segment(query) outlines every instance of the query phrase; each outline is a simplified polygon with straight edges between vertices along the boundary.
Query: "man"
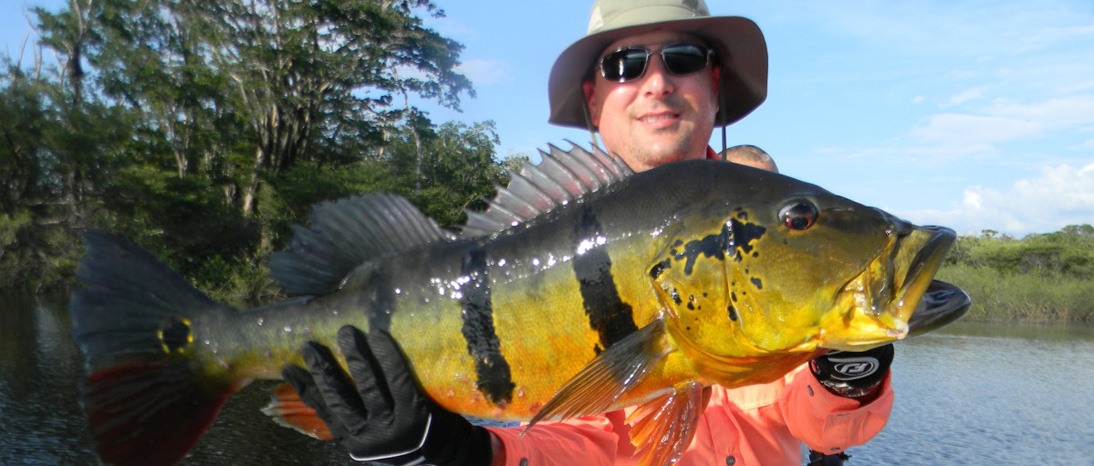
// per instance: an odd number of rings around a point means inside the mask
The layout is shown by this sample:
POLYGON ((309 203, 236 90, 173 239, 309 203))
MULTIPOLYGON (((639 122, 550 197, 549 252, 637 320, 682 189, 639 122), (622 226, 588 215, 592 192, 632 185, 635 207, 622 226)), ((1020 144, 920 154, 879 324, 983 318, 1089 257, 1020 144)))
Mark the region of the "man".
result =
MULTIPOLYGON (((684 159, 720 158, 707 144, 711 131, 744 117, 766 98, 767 59, 763 36, 754 23, 740 17, 710 17, 703 0, 598 0, 593 8, 588 35, 567 48, 556 61, 550 76, 551 123, 583 128, 600 137, 606 150, 620 156, 636 172, 684 159)), ((460 417, 435 406, 419 392, 394 342, 380 331, 366 337, 354 328, 343 328, 338 337, 355 382, 350 382, 325 348, 309 344, 302 350, 310 371, 289 367, 284 374, 358 460, 378 460, 394 464, 541 465, 637 464, 624 410, 558 423, 542 423, 521 435, 522 428, 473 427, 460 417)), ((855 357, 873 360, 878 370, 860 379, 841 377, 835 370, 840 356, 823 356, 768 384, 731 389, 713 386, 695 436, 678 465, 745 464, 752 465, 801 464, 801 443, 827 454, 837 454, 876 435, 886 423, 892 402, 888 371, 893 349, 888 345, 855 357)))

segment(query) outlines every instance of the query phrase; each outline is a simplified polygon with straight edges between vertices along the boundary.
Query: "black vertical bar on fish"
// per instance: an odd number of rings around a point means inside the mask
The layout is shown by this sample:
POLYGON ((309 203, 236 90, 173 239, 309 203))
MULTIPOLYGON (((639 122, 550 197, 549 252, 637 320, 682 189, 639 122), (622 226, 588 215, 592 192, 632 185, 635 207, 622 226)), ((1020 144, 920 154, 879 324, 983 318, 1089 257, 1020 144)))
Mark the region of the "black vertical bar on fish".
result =
POLYGON ((573 267, 582 298, 585 311, 589 318, 590 328, 599 333, 600 343, 595 349, 597 354, 638 329, 634 321, 632 307, 621 300, 612 275, 612 262, 605 248, 596 246, 597 237, 605 234, 599 221, 594 213, 586 205, 574 232, 574 249, 579 252, 574 256, 573 267))
POLYGON ((468 250, 461 267, 461 275, 469 280, 460 287, 463 324, 462 333, 467 343, 468 351, 475 363, 478 389, 496 405, 503 406, 511 401, 515 385, 512 381, 510 367, 500 350, 500 343, 494 324, 490 285, 487 272, 487 252, 479 247, 473 247, 468 250))
POLYGON ((392 314, 395 310, 395 301, 392 289, 390 275, 386 267, 379 267, 369 272, 367 283, 371 284, 367 295, 369 312, 368 317, 370 330, 379 329, 390 331, 392 314))

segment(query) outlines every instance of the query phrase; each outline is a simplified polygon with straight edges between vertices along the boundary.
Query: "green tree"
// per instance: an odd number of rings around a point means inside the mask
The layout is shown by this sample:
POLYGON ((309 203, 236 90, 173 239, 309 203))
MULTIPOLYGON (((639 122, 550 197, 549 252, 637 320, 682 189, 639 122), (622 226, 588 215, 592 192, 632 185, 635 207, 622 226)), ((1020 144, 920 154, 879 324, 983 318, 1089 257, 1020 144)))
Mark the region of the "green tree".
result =
POLYGON ((198 282, 228 284, 227 275, 261 283, 261 257, 286 243, 287 224, 304 220, 312 203, 356 193, 380 190, 405 194, 447 226, 457 222, 464 207, 485 196, 504 175, 492 152, 497 140, 492 123, 437 125, 409 103, 412 95, 458 109, 460 97, 473 94, 468 79, 456 72, 461 45, 425 27, 420 16, 444 14, 429 0, 227 0, 74 0, 58 12, 34 9, 41 43, 57 57, 56 69, 36 66, 33 80, 12 68, 0 83, 0 131, 9 137, 0 143, 0 246, 20 254, 0 254, 0 263, 54 264, 50 270, 70 270, 80 252, 76 229, 90 227, 119 232, 143 245, 198 282))

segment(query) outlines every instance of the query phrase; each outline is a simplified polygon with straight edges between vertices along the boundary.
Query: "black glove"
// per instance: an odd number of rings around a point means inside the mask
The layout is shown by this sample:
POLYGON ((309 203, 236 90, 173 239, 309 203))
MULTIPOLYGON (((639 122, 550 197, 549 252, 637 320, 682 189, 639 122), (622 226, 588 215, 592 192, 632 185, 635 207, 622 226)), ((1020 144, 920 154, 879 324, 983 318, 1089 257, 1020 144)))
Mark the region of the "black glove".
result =
POLYGON ((840 396, 861 399, 876 394, 876 390, 883 378, 889 371, 894 355, 894 348, 891 343, 863 352, 833 351, 814 359, 810 363, 810 369, 819 382, 829 391, 840 396))
POLYGON ((472 425, 461 416, 439 407, 423 394, 411 372, 407 361, 390 335, 382 331, 374 331, 367 337, 359 330, 349 325, 339 329, 337 341, 345 357, 353 382, 344 372, 329 349, 314 342, 307 342, 301 350, 308 371, 292 364, 283 370, 283 377, 296 389, 304 403, 316 410, 335 438, 348 448, 352 458, 358 461, 377 461, 397 465, 405 465, 422 463, 438 465, 489 465, 492 459, 490 435, 486 429, 472 425))

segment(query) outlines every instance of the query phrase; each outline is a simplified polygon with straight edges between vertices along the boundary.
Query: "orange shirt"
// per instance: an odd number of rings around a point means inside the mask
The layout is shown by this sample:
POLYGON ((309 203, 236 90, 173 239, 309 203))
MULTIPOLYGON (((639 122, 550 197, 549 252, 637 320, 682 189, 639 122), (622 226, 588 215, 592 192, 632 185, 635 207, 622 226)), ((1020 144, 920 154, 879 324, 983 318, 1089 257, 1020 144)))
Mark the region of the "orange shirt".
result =
MULTIPOLYGON (((894 396, 888 374, 880 386, 881 394, 872 402, 863 406, 857 401, 832 394, 818 383, 805 364, 775 382, 732 389, 715 386, 691 444, 677 464, 681 466, 736 465, 802 465, 801 443, 814 450, 830 454, 863 444, 880 432, 888 420, 894 396)), ((539 423, 520 438, 521 428, 488 428, 504 444, 506 466, 536 466, 637 465, 627 433, 629 426, 624 421, 629 409, 561 422, 539 423)))

